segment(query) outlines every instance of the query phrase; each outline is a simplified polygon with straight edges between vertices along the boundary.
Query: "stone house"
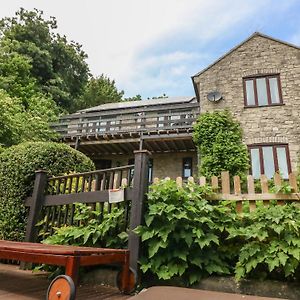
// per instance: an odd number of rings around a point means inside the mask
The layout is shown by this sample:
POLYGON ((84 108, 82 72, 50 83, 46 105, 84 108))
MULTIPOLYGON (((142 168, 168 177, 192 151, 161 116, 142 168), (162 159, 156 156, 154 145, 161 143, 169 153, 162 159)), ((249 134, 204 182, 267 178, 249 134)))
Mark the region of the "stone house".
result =
POLYGON ((243 130, 243 140, 248 147, 251 159, 251 172, 256 178, 262 173, 271 178, 275 171, 279 171, 286 179, 289 172, 296 170, 299 159, 300 141, 300 48, 296 46, 273 38, 260 33, 255 33, 246 40, 234 48, 203 70, 192 77, 196 95, 200 105, 200 111, 203 112, 224 109, 230 110, 241 125, 243 130))
POLYGON ((229 109, 242 126, 244 143, 248 146, 251 159, 251 172, 256 178, 262 173, 271 178, 276 170, 286 178, 291 171, 297 169, 300 145, 300 48, 260 33, 255 33, 203 70, 192 77, 196 97, 176 97, 106 104, 82 110, 70 115, 64 116, 53 126, 61 135, 64 142, 81 151, 94 160, 97 168, 109 168, 133 163, 133 151, 140 149, 148 149, 152 154, 149 167, 149 182, 155 177, 181 177, 197 176, 198 155, 192 140, 193 125, 200 112, 229 109))
POLYGON ((197 152, 192 140, 192 127, 199 114, 199 105, 195 97, 175 97, 173 98, 162 98, 147 100, 102 104, 98 106, 82 110, 72 114, 61 117, 58 124, 53 125, 55 130, 60 133, 64 142, 84 153, 94 161, 97 169, 101 169, 133 164, 134 151, 141 149, 148 150, 152 153, 149 166, 149 181, 156 177, 162 178, 167 176, 174 178, 181 176, 185 178, 197 174, 197 152))

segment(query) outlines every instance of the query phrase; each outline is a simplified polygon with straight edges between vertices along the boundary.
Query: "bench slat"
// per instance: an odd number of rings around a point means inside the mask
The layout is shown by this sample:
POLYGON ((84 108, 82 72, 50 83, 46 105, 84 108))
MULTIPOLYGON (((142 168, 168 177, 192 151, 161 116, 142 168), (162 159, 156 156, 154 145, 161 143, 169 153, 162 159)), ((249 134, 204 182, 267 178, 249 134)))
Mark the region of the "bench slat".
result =
POLYGON ((82 247, 62 245, 50 245, 37 243, 23 242, 19 242, 0 240, 0 249, 14 251, 19 251, 23 253, 38 253, 42 254, 65 255, 74 255, 78 256, 91 255, 114 254, 118 254, 122 253, 124 254, 129 253, 129 250, 123 249, 98 248, 88 247, 82 247))

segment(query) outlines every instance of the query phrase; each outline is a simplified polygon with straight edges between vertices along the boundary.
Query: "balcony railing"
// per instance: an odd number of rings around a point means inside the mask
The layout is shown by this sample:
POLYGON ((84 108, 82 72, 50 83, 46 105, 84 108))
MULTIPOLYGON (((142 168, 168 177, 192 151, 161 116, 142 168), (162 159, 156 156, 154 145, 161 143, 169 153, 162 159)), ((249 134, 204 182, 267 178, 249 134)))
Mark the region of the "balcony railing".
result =
POLYGON ((137 133, 157 131, 187 130, 191 129, 199 114, 199 109, 195 105, 189 109, 186 107, 180 111, 180 110, 168 112, 163 111, 159 111, 154 114, 153 113, 141 112, 123 115, 119 114, 103 115, 103 113, 99 116, 88 117, 87 114, 83 115, 79 115, 76 119, 73 114, 72 118, 65 117, 61 119, 59 123, 51 125, 53 128, 64 137, 81 136, 97 134, 97 135, 114 134, 119 134, 131 132, 137 133))

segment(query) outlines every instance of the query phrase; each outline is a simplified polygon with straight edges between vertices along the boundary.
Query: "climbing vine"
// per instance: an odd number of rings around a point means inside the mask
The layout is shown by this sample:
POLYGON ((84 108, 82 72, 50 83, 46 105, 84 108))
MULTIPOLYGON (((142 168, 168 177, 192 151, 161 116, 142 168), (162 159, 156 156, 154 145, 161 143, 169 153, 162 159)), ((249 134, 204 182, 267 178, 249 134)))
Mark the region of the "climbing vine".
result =
POLYGON ((200 174, 209 177, 214 175, 218 175, 223 171, 229 171, 231 175, 241 175, 247 171, 249 167, 249 160, 247 148, 242 142, 242 131, 240 125, 232 116, 228 111, 218 111, 214 112, 209 112, 201 114, 194 127, 193 139, 197 147, 200 154, 200 174))

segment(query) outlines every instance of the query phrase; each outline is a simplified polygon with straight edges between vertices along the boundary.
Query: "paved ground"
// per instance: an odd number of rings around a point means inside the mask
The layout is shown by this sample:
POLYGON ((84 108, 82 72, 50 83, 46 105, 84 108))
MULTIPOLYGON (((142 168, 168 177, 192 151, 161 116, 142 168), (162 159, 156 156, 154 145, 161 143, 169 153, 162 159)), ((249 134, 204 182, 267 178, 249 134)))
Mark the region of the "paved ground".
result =
MULTIPOLYGON (((16 266, 0 264, 0 300, 28 300, 39 299, 37 300, 45 299, 47 289, 49 285, 49 281, 44 274, 34 274, 30 271, 22 271, 16 266)), ((120 300, 124 300, 129 298, 129 296, 121 295, 116 288, 98 285, 83 285, 78 288, 77 299, 88 299, 92 300, 94 299, 101 300, 105 299, 120 300)))
MULTIPOLYGON (((33 273, 30 271, 23 271, 18 269, 18 266, 0 264, 0 300, 35 300, 45 299, 47 289, 49 285, 49 281, 45 275, 40 273, 33 273)), ((178 300, 176 299, 185 300, 201 299, 206 300, 277 300, 274 298, 270 298, 250 296, 207 291, 200 290, 169 287, 153 287, 132 298, 132 300, 178 300)), ((124 300, 130 298, 130 296, 120 294, 116 288, 99 285, 81 285, 77 291, 77 300, 96 300, 94 299, 101 300, 107 299, 116 300, 124 300)))
POLYGON ((132 300, 166 300, 170 299, 175 300, 219 300, 282 300, 284 299, 262 297, 242 295, 236 294, 215 292, 209 291, 200 290, 183 288, 171 287, 166 287, 163 286, 159 287, 152 287, 147 290, 142 292, 138 295, 132 298, 132 300))

